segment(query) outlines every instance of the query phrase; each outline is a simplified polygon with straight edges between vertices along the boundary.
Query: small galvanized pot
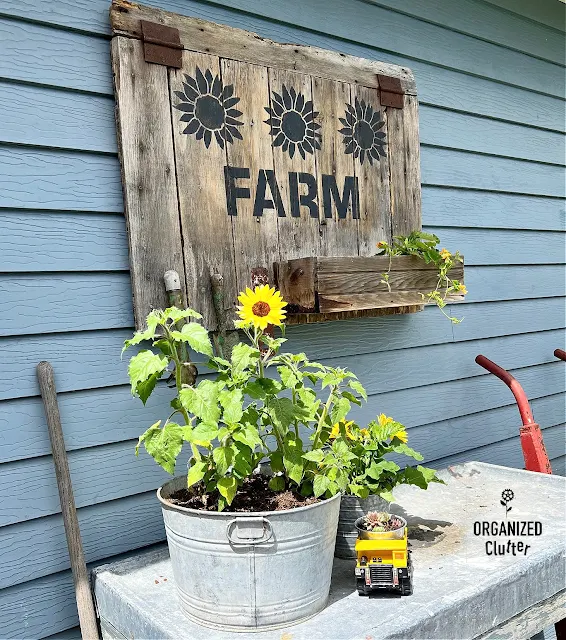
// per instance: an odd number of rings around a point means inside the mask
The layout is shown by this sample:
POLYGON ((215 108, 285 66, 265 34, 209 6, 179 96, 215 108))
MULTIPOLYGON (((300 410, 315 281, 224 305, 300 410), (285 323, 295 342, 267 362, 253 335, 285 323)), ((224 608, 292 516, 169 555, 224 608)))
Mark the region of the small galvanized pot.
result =
POLYGON ((406 526, 407 526, 407 521, 402 517, 395 514, 389 514, 394 515, 402 522, 402 526, 394 530, 382 532, 375 532, 366 530, 362 525, 364 515, 356 520, 355 525, 358 535, 358 537, 364 540, 380 540, 403 539, 406 526))
POLYGON ((340 501, 340 495, 312 505, 284 511, 244 513, 211 512, 185 508, 171 504, 167 500, 174 492, 186 486, 186 475, 174 479, 162 486, 157 492, 162 508, 173 572, 183 612, 193 621, 212 628, 231 631, 247 631, 275 629, 298 623, 320 612, 326 605, 329 593, 340 501))
POLYGON ((355 496, 348 495, 344 495, 341 499, 337 536, 335 551, 335 556, 339 558, 356 558, 355 543, 358 536, 358 531, 355 524, 357 519, 363 516, 370 511, 382 511, 391 512, 390 504, 378 496, 370 496, 365 499, 361 499, 355 496))

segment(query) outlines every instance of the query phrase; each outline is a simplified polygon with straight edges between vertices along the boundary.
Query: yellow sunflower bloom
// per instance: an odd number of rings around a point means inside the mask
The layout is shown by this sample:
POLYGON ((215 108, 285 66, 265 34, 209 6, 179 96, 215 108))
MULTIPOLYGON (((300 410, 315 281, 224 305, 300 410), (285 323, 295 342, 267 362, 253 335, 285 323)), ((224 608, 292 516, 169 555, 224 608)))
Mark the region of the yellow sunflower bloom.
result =
POLYGON ((383 427, 384 426, 393 422, 393 418, 389 417, 382 413, 379 417, 378 419, 379 425, 383 427))
POLYGON ((466 286, 463 284, 459 284, 458 287, 458 291, 463 294, 465 295, 468 293, 467 290, 466 286))
POLYGON ((350 421, 346 422, 342 421, 341 423, 335 423, 333 426, 328 439, 333 439, 337 438, 340 434, 340 425, 343 424, 345 428, 345 432, 348 439, 353 440, 357 439, 352 432, 350 428, 354 423, 354 421, 350 421))
POLYGON ((452 256, 451 252, 444 248, 440 251, 440 257, 441 255, 442 259, 446 261, 447 260, 452 256))
POLYGON ((367 437, 369 434, 369 433, 368 429, 364 428, 360 430, 360 436, 363 438, 367 437))
POLYGON ((264 330, 269 325, 281 326, 285 318, 285 313, 284 308, 287 304, 282 298, 280 292, 276 290, 268 285, 262 285, 255 288, 253 291, 249 288, 238 296, 238 300, 241 305, 238 309, 238 314, 242 321, 247 325, 252 325, 257 328, 264 330))
POLYGON ((408 435, 405 429, 403 429, 393 434, 393 438, 397 438, 400 440, 404 443, 408 443, 408 435))

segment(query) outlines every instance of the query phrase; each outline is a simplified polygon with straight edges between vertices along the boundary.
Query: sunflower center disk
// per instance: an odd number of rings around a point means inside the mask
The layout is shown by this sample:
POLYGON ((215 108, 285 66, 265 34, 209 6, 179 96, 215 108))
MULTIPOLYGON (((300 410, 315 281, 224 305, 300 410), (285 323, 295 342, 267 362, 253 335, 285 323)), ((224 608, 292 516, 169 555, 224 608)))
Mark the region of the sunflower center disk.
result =
POLYGON ((253 305, 252 310, 253 314, 258 317, 264 317, 268 315, 271 309, 269 304, 263 301, 258 301, 253 305))
POLYGON ((281 128, 287 139, 293 142, 299 142, 304 139, 306 131, 306 123, 300 114, 294 111, 288 111, 282 115, 281 128))
POLYGON ((355 123, 353 132, 353 136, 359 147, 363 149, 371 149, 373 144, 374 133, 372 127, 367 121, 361 120, 355 123))
POLYGON ((198 98, 195 105, 195 115, 204 127, 210 130, 217 130, 222 128, 224 123, 225 113, 224 108, 217 98, 209 95, 205 95, 198 98))

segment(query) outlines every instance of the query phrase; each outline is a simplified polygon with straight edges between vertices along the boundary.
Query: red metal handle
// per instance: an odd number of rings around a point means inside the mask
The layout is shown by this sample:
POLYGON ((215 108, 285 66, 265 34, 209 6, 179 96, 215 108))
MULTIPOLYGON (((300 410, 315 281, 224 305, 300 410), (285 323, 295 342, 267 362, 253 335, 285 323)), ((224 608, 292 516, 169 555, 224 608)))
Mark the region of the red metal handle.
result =
POLYGON ((475 359, 475 362, 500 379, 510 388, 516 400, 521 417, 523 425, 529 425, 534 423, 534 419, 531 411, 527 397, 520 383, 507 371, 482 355, 478 355, 475 359))
POLYGON ((556 349, 554 352, 554 356, 559 359, 566 361, 566 351, 565 351, 561 349, 556 349))

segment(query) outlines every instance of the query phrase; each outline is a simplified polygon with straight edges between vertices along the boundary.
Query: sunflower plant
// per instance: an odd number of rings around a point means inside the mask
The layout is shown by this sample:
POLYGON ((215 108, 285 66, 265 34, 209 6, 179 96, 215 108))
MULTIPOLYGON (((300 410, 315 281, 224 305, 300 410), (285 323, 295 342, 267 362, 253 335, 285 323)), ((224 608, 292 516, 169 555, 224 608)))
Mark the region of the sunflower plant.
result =
POLYGON ((419 459, 419 455, 406 445, 406 433, 403 426, 380 417, 363 429, 346 419, 353 406, 368 400, 365 389, 353 373, 343 368, 326 366, 309 360, 305 354, 281 352, 286 339, 284 334, 285 304, 279 292, 267 285, 240 293, 237 327, 247 339, 234 346, 229 360, 215 355, 207 332, 199 322, 201 316, 193 310, 172 308, 152 311, 147 318, 147 328, 125 342, 124 349, 143 343, 151 345, 132 356, 128 369, 133 393, 145 403, 162 376, 169 374, 176 390, 169 416, 152 424, 138 440, 136 456, 141 445, 170 474, 174 473, 177 459, 185 445, 189 452, 187 487, 206 504, 217 503, 219 511, 228 508, 244 481, 257 471, 262 460, 270 463, 269 488, 276 492, 290 490, 305 496, 330 497, 339 492, 365 496, 375 492, 387 497, 396 483, 409 482, 423 486, 435 478, 434 472, 418 466, 414 471, 401 470, 394 462, 382 460, 386 453, 401 453, 419 459), (217 375, 195 383, 185 372, 194 372, 194 352, 206 358, 209 369, 217 375), (281 327, 282 337, 269 336, 269 325, 281 327))
POLYGON ((386 255, 390 257, 389 270, 381 275, 383 284, 391 291, 389 280, 391 267, 391 260, 392 256, 408 255, 417 256, 429 264, 434 264, 438 272, 438 277, 435 289, 425 294, 421 294, 425 302, 436 304, 441 311, 452 323, 457 324, 464 320, 449 315, 445 310, 447 303, 447 297, 451 294, 467 295, 466 286, 458 280, 449 277, 450 270, 458 263, 463 263, 462 257, 459 252, 452 253, 445 248, 441 249, 437 248, 440 241, 436 235, 418 231, 413 231, 409 236, 395 236, 391 244, 383 241, 377 242, 377 247, 380 251, 377 255, 386 255))
MULTIPOLYGON (((352 455, 347 469, 348 479, 347 493, 363 498, 373 495, 378 495, 390 503, 394 500, 392 489, 401 484, 413 484, 425 490, 430 482, 442 482, 433 470, 420 465, 401 468, 395 461, 386 459, 387 454, 409 457, 422 462, 423 456, 407 445, 408 435, 405 426, 382 413, 377 419, 372 421, 365 427, 361 427, 353 421, 342 421, 334 425, 330 433, 330 441, 342 440, 348 447, 352 455)), ((306 454, 311 458, 318 460, 320 465, 326 465, 324 451, 313 451, 306 454)))

